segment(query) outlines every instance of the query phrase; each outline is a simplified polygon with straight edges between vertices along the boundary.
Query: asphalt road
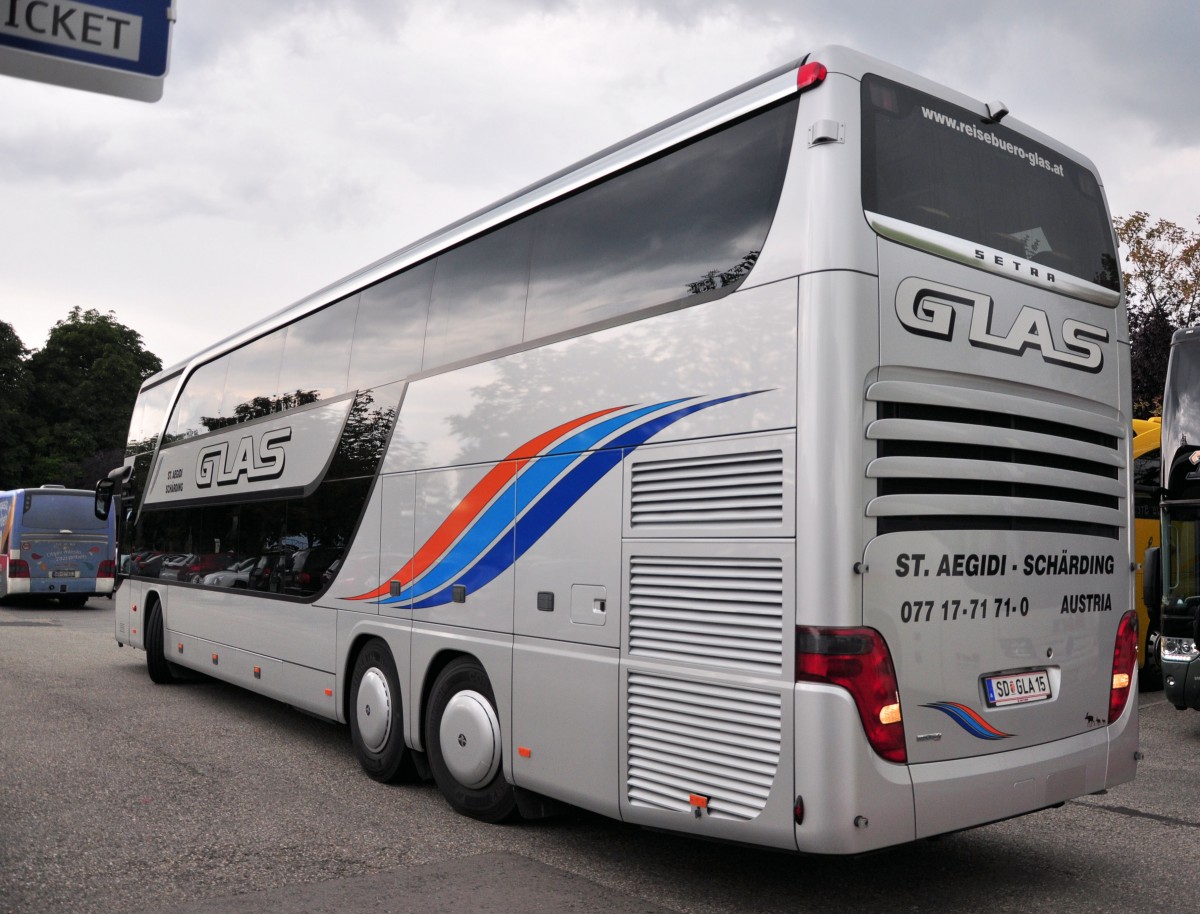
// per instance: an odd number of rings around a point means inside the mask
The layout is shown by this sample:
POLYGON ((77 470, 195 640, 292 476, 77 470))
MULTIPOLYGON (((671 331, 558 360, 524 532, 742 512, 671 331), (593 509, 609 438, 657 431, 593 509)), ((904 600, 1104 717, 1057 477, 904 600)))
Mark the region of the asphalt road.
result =
POLYGON ((857 859, 804 857, 701 842, 642 830, 583 812, 516 826, 488 826, 453 814, 432 785, 382 787, 359 772, 345 729, 211 680, 161 688, 148 681, 143 654, 114 644, 111 603, 100 599, 82 610, 0 607, 0 912, 130 912, 268 914, 279 912, 570 912, 616 914, 639 912, 1054 912, 1058 914, 1196 910, 1200 816, 1200 713, 1175 711, 1156 693, 1140 697, 1144 760, 1135 783, 1042 813, 857 859))

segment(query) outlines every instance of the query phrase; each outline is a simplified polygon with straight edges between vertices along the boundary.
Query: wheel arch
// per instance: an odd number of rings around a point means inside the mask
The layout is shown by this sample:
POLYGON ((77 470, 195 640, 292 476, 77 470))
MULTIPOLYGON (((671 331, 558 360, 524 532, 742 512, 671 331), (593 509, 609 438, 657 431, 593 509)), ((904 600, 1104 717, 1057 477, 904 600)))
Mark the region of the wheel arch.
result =
POLYGON ((144 590, 140 604, 136 601, 133 605, 134 612, 139 615, 136 635, 138 636, 134 646, 140 646, 143 651, 147 648, 146 635, 146 627, 148 623, 149 615, 152 606, 157 605, 159 611, 162 615, 164 631, 167 627, 167 601, 159 587, 151 587, 144 590))
POLYGON ((422 752, 426 751, 424 735, 428 713, 429 700, 435 682, 444 669, 457 659, 464 658, 471 659, 487 672, 487 667, 476 654, 469 651, 451 648, 446 648, 437 652, 426 667, 422 676, 418 693, 414 697, 414 707, 418 709, 413 731, 414 748, 422 752))
POLYGON ((345 654, 338 678, 340 689, 340 701, 337 711, 339 723, 348 724, 350 719, 351 681, 358 657, 367 643, 375 638, 379 638, 387 643, 387 639, 377 632, 362 630, 355 634, 345 654))

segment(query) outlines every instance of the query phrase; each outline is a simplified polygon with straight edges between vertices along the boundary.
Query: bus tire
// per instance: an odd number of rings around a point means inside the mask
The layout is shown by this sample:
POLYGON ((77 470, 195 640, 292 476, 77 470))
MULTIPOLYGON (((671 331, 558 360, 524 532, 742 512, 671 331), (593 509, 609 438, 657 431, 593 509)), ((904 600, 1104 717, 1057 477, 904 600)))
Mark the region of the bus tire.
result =
POLYGON ((473 658, 461 657, 451 662, 438 676, 430 693, 425 736, 429 765, 439 789, 451 807, 461 814, 486 822, 498 822, 514 817, 517 806, 515 790, 504 778, 502 759, 502 738, 492 687, 485 671, 473 658))
POLYGON ((385 783, 410 779, 413 770, 411 756, 404 741, 400 683, 394 659, 386 643, 382 639, 374 638, 365 644, 356 659, 351 680, 349 718, 353 748, 361 767, 374 780, 385 783))
POLYGON ((1147 634, 1146 645, 1146 656, 1138 677, 1138 684, 1139 692, 1149 692, 1163 690, 1163 676, 1162 665, 1159 647, 1160 633, 1153 629, 1147 634))
POLYGON ((165 646, 165 633, 161 605, 156 599, 150 599, 146 610, 145 643, 147 658, 147 671, 152 681, 157 684, 169 684, 176 681, 174 665, 166 659, 165 646))

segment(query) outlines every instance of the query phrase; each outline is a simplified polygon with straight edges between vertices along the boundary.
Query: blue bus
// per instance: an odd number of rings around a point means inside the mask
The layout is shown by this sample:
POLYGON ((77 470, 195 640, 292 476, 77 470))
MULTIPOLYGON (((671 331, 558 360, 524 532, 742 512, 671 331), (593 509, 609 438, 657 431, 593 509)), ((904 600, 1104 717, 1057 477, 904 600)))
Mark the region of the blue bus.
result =
POLYGON ((0 492, 0 601, 53 598, 65 606, 83 606, 91 596, 112 597, 114 582, 114 519, 98 520, 93 511, 94 497, 92 492, 55 486, 0 492))

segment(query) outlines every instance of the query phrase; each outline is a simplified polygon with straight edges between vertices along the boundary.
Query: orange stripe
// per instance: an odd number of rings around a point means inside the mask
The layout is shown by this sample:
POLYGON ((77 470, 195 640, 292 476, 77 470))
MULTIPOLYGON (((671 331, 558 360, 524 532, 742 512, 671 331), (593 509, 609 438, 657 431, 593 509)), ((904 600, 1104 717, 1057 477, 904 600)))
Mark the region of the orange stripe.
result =
POLYGON ((388 595, 391 581, 398 581, 402 587, 406 586, 417 576, 425 571, 457 539, 470 523, 533 457, 537 456, 543 449, 567 433, 598 418, 626 407, 614 407, 592 413, 563 424, 532 439, 519 447, 485 475, 451 513, 413 557, 387 581, 371 592, 350 598, 356 600, 370 599, 388 595))

